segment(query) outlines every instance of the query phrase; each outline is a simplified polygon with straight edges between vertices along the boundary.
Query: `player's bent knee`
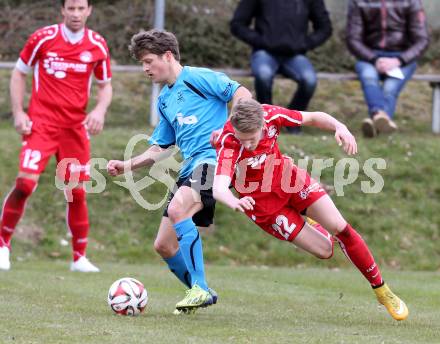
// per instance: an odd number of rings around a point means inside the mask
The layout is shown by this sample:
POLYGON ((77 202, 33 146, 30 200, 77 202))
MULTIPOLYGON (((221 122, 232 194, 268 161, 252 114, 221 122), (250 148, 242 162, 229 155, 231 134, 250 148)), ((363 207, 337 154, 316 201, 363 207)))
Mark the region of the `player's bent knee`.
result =
POLYGON ((332 258, 333 254, 333 247, 332 245, 331 249, 327 250, 323 252, 322 252, 321 256, 320 256, 317 258, 324 259, 328 259, 332 258))
POLYGON ((329 237, 328 244, 326 248, 327 248, 325 257, 321 258, 324 259, 329 259, 333 257, 334 251, 334 241, 333 237, 329 237))
POLYGON ((170 205, 168 208, 167 213, 168 213, 168 217, 172 223, 176 223, 179 222, 188 217, 180 208, 180 207, 170 205))
POLYGON ((319 252, 319 253, 315 255, 317 258, 322 259, 328 259, 332 258, 334 251, 334 243, 333 238, 330 238, 329 237, 327 245, 326 243, 319 252))
POLYGON ((154 249, 160 256, 164 258, 168 258, 173 256, 177 253, 178 248, 166 241, 158 239, 156 239, 153 245, 154 249))

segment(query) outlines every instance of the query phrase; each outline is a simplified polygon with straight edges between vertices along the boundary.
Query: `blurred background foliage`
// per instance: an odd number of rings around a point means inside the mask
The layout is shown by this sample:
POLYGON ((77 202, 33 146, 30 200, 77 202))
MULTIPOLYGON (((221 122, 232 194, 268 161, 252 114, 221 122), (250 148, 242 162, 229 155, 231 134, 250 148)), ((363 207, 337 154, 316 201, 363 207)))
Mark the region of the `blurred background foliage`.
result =
MULTIPOLYGON (((239 0, 166 0, 166 29, 175 32, 180 41, 184 64, 217 67, 231 67, 246 68, 249 64, 250 47, 231 36, 229 29, 229 21, 239 0)), ((93 0, 94 11, 88 23, 90 27, 102 34, 108 41, 114 62, 120 64, 134 64, 126 49, 131 36, 142 28, 147 29, 153 27, 154 17, 154 0, 127 0, 111 1, 93 0)), ((0 34, 3 39, 0 48, 0 61, 14 61, 28 35, 40 27, 61 21, 60 2, 55 0, 0 0, 0 34)), ((324 45, 309 54, 318 70, 332 72, 340 72, 352 70, 354 61, 346 49, 344 37, 344 28, 347 4, 348 0, 325 0, 331 15, 334 28, 334 33, 331 39, 324 45)), ((424 0, 424 4, 427 14, 431 36, 431 45, 420 62, 425 72, 440 71, 440 23, 437 19, 440 14, 440 0, 424 0)))

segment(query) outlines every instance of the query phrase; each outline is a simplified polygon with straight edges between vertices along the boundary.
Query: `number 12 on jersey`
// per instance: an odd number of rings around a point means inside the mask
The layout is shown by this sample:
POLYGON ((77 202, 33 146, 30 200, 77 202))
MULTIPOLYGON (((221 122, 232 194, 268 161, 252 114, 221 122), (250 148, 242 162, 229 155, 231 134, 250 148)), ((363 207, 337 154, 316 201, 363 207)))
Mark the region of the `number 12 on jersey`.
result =
POLYGON ((26 149, 24 153, 23 166, 24 168, 28 168, 32 170, 38 170, 38 163, 41 159, 41 152, 37 150, 26 149))
POLYGON ((296 227, 297 226, 293 223, 289 225, 287 216, 282 215, 278 215, 275 221, 277 223, 273 224, 272 223, 272 228, 276 231, 283 237, 287 240, 292 233, 296 227))

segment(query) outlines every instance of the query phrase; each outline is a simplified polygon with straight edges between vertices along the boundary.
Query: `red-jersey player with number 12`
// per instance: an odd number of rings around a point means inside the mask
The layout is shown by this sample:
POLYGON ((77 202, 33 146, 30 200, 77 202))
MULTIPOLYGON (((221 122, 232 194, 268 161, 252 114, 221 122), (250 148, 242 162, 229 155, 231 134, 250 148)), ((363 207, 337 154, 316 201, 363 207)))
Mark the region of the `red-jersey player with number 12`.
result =
POLYGON ((214 197, 231 208, 243 212, 265 231, 279 239, 290 242, 320 258, 330 258, 333 252, 333 243, 328 232, 321 228, 317 228, 304 221, 302 213, 320 224, 333 235, 350 261, 355 265, 368 281, 375 292, 379 302, 383 304, 394 319, 403 321, 408 315, 408 310, 404 302, 395 295, 384 282, 378 267, 366 244, 358 233, 343 217, 330 198, 317 182, 313 181, 307 173, 294 165, 291 159, 281 154, 276 141, 282 126, 290 126, 309 125, 334 131, 336 140, 348 154, 354 154, 358 151, 355 139, 344 124, 324 112, 311 112, 295 111, 276 106, 262 105, 252 99, 241 101, 233 107, 230 120, 225 125, 222 133, 216 142, 218 160, 213 189, 214 197), (229 190, 230 182, 239 194, 239 199, 229 190))
POLYGON ((89 180, 90 169, 89 165, 90 153, 89 133, 93 135, 97 134, 102 130, 107 109, 111 101, 112 94, 110 60, 109 50, 103 37, 85 26, 92 9, 90 1, 84 0, 61 0, 61 12, 64 19, 62 23, 45 27, 31 34, 20 54, 10 82, 11 99, 15 128, 22 136, 19 170, 15 185, 4 201, 1 217, 0 230, 0 269, 10 270, 10 241, 16 226, 23 214, 27 200, 36 188, 40 175, 44 170, 51 156, 55 155, 58 163, 57 177, 69 184, 65 191, 67 203, 66 223, 72 235, 73 259, 71 266, 71 271, 94 272, 100 271, 86 257, 85 252, 88 239, 89 224, 85 190, 82 182, 89 180), (87 115, 86 111, 93 74, 98 83, 97 104, 87 115), (24 111, 23 102, 26 85, 26 75, 33 70, 33 81, 28 113, 24 111))

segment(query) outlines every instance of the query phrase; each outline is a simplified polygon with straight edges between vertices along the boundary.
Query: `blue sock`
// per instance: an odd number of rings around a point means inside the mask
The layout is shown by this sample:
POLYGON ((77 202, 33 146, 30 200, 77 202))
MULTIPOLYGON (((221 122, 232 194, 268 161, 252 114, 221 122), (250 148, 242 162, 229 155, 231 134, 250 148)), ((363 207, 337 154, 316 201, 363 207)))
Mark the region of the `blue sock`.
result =
POLYGON ((191 277, 180 249, 180 247, 176 254, 172 257, 168 258, 164 258, 164 261, 167 263, 170 270, 179 280, 189 288, 191 288, 191 277))
POLYGON ((200 235, 191 217, 173 225, 174 226, 179 243, 180 249, 184 258, 186 265, 191 276, 191 285, 198 284, 203 290, 208 290, 208 289, 205 277, 202 242, 200 235))

